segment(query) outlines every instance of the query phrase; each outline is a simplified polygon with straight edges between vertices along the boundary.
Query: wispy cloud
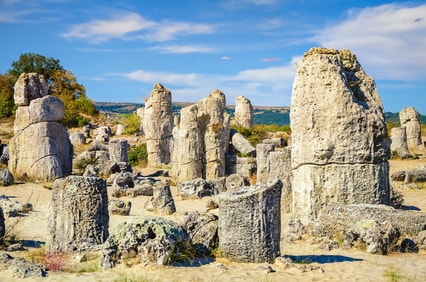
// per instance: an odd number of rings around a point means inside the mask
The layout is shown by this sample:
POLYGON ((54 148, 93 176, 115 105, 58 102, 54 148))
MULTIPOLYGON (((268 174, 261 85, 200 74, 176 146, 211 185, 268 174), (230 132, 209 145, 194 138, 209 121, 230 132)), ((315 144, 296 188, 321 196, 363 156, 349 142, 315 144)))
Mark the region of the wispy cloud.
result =
POLYGON ((143 18, 139 15, 135 13, 129 13, 116 16, 108 20, 97 20, 81 24, 78 24, 71 27, 70 31, 61 34, 64 38, 69 39, 77 38, 80 39, 86 39, 93 43, 101 43, 113 39, 122 38, 130 33, 142 30, 155 25, 155 22, 143 18))
POLYGON ((383 79, 409 80, 422 79, 426 79, 426 31, 426 5, 410 6, 409 7, 396 4, 389 4, 380 6, 361 9, 353 9, 348 12, 348 18, 344 21, 325 28, 317 34, 314 39, 323 46, 338 49, 351 49, 358 57, 361 63, 369 74, 376 78, 383 79))
POLYGON ((258 26, 259 29, 266 30, 274 29, 278 28, 282 26, 282 22, 281 19, 270 19, 264 22, 259 23, 258 26))
POLYGON ((268 58, 263 58, 259 60, 262 62, 268 63, 273 62, 277 62, 281 60, 280 58, 276 57, 272 57, 268 58))
POLYGON ((166 45, 162 46, 158 45, 149 48, 152 50, 160 51, 161 53, 174 54, 197 53, 211 53, 216 51, 213 48, 205 46, 191 45, 166 45))
POLYGON ((222 60, 226 61, 231 60, 231 57, 227 56, 222 56, 221 59, 222 60))
POLYGON ((277 105, 289 105, 291 89, 294 78, 294 73, 295 63, 302 58, 296 56, 292 61, 282 66, 265 68, 243 70, 233 75, 226 76, 221 74, 181 73, 142 70, 138 70, 128 73, 112 73, 106 74, 109 78, 118 77, 140 82, 144 84, 153 85, 158 82, 171 89, 175 101, 188 101, 195 102, 205 97, 212 91, 217 88, 221 89, 226 95, 228 103, 232 104, 237 96, 244 95, 250 99, 257 105, 264 105, 274 103, 277 105), (267 99, 269 97, 275 97, 273 102, 267 99))
POLYGON ((95 20, 71 26, 68 32, 61 33, 61 36, 67 39, 81 39, 86 40, 90 43, 96 44, 101 43, 115 39, 128 40, 144 40, 154 42, 162 42, 172 40, 180 36, 185 36, 197 34, 207 34, 211 33, 215 30, 212 25, 184 22, 162 21, 158 22, 151 20, 145 18, 136 13, 122 13, 109 19, 95 20))

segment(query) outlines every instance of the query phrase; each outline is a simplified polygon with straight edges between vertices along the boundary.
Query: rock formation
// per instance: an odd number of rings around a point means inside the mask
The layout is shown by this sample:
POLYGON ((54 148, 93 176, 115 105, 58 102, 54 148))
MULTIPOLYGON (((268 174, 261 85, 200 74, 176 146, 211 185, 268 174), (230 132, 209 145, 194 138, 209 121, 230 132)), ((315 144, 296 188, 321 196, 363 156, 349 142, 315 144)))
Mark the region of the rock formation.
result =
POLYGON ((225 174, 225 153, 228 149, 229 137, 230 130, 229 123, 229 116, 226 112, 226 103, 225 96, 220 90, 215 90, 207 97, 197 103, 190 106, 186 107, 181 110, 181 119, 180 128, 174 130, 174 142, 173 161, 174 159, 173 173, 178 182, 200 178, 208 180, 224 176, 225 174))
POLYGON ((68 176, 68 177, 56 180, 53 185, 52 192, 52 200, 49 207, 48 224, 49 233, 46 243, 46 250, 54 252, 89 251, 95 249, 99 245, 105 242, 109 234, 108 231, 109 224, 108 201, 107 189, 105 180, 94 177, 68 176))
POLYGON ((247 128, 251 128, 253 125, 253 107, 250 100, 247 98, 243 96, 239 96, 235 98, 237 99, 236 100, 234 118, 233 123, 238 126, 247 128))
POLYGON ((170 264, 182 253, 184 249, 190 245, 190 238, 181 225, 167 219, 156 217, 135 217, 128 221, 121 223, 117 227, 108 238, 102 248, 101 259, 101 265, 104 269, 111 268, 121 261, 133 259, 143 264, 150 264, 163 265, 170 264))
POLYGON ((145 102, 145 108, 143 118, 143 128, 147 145, 148 161, 148 166, 152 167, 160 165, 169 164, 171 160, 171 152, 173 136, 172 134, 173 128, 173 122, 172 99, 170 90, 169 90, 158 83, 154 86, 150 97, 145 102))
POLYGON ((404 159, 412 157, 409 151, 407 142, 406 127, 396 127, 391 129, 391 141, 392 139, 391 147, 391 152, 395 154, 402 159, 404 159))
POLYGON ((292 143, 291 162, 293 173, 293 212, 304 222, 315 219, 320 209, 332 202, 347 204, 367 203, 374 204, 389 204, 389 171, 388 160, 390 156, 389 142, 385 120, 384 110, 373 79, 365 74, 355 55, 346 49, 341 51, 323 48, 312 48, 305 54, 303 59, 297 66, 292 92, 290 116, 292 133, 292 143))
POLYGON ((9 147, 9 152, 10 158, 8 164, 9 169, 16 178, 28 177, 33 180, 44 181, 50 181, 68 175, 72 170, 72 166, 73 148, 70 141, 66 127, 59 122, 64 117, 64 105, 58 98, 48 95, 47 91, 48 87, 42 75, 22 73, 15 85, 15 91, 14 96, 16 105, 18 105, 14 127, 14 137, 10 140, 9 147))
POLYGON ((402 110, 399 114, 400 121, 401 127, 405 127, 406 129, 407 143, 409 148, 410 147, 415 148, 422 144, 421 133, 421 129, 419 119, 419 113, 412 107, 407 107, 402 110))
POLYGON ((280 202, 282 182, 279 179, 271 183, 246 187, 242 187, 238 192, 227 192, 219 194, 219 225, 218 229, 219 243, 219 248, 223 256, 239 262, 253 262, 257 263, 264 262, 272 263, 280 254, 281 215, 280 210, 280 202))

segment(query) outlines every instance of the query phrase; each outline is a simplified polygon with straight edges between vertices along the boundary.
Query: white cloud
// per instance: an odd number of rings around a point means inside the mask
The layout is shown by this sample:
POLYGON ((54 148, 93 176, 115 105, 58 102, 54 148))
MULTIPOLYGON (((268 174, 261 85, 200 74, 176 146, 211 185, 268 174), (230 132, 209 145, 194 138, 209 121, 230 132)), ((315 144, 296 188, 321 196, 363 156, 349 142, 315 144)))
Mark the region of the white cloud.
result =
POLYGON ((121 38, 130 33, 143 30, 156 24, 152 21, 147 20, 135 13, 130 13, 126 14, 122 14, 114 17, 108 20, 97 20, 72 26, 70 31, 62 34, 63 37, 69 39, 73 38, 86 39, 93 43, 99 43, 114 39, 121 38))
POLYGON ((274 29, 278 28, 282 26, 282 21, 279 19, 270 19, 264 22, 259 23, 258 26, 259 29, 266 30, 274 29))
POLYGON ((259 60, 262 62, 268 63, 271 62, 277 62, 281 60, 279 57, 271 57, 269 58, 263 58, 259 60))
POLYGON ((222 60, 226 61, 231 60, 231 57, 227 56, 222 56, 221 59, 222 60))
POLYGON ((168 45, 162 46, 156 45, 158 46, 151 47, 150 49, 162 52, 162 53, 173 54, 196 53, 210 53, 214 52, 214 49, 210 47, 205 46, 189 45, 168 45))
POLYGON ((233 104, 237 96, 243 95, 251 99, 253 104, 258 105, 267 105, 288 106, 290 103, 290 94, 295 72, 295 63, 300 60, 300 57, 295 57, 287 64, 282 66, 256 69, 249 69, 241 71, 233 75, 226 76, 221 74, 179 73, 156 71, 139 70, 129 73, 112 73, 108 74, 109 77, 114 76, 121 77, 151 85, 159 82, 172 91, 174 101, 182 101, 195 102, 205 97, 215 89, 217 88, 221 90, 225 93, 228 104, 233 104))
POLYGON ((157 23, 152 29, 149 34, 147 34, 144 38, 151 41, 168 41, 174 39, 179 36, 184 36, 196 34, 211 34, 214 30, 213 26, 205 24, 200 24, 185 22, 180 22, 162 21, 164 22, 157 23))
POLYGON ((155 42, 160 42, 172 40, 180 36, 186 36, 196 34, 208 34, 214 32, 214 27, 210 25, 185 22, 178 22, 166 21, 158 22, 146 19, 135 13, 122 13, 109 19, 100 20, 96 20, 71 26, 69 31, 61 34, 61 36, 67 39, 72 39, 74 38, 87 40, 91 43, 102 43, 113 39, 132 40, 145 40, 155 42))
POLYGON ((365 68, 367 73, 379 79, 413 80, 426 78, 426 30, 426 5, 413 6, 407 7, 395 4, 390 4, 362 9, 353 9, 348 12, 348 19, 342 22, 326 28, 317 34, 315 40, 325 47, 340 49, 349 49, 356 54, 361 64, 365 68))

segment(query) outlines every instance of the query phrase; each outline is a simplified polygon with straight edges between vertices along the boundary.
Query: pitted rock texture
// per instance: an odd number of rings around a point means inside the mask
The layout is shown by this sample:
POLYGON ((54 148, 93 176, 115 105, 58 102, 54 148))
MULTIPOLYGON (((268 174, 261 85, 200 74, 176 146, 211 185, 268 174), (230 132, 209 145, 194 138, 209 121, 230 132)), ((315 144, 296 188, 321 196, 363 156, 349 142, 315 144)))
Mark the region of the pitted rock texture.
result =
POLYGON ((54 252, 62 252, 85 251, 95 250, 100 244, 104 243, 108 236, 109 219, 108 206, 108 198, 106 184, 105 180, 96 177, 68 176, 68 177, 56 180, 53 185, 52 192, 52 200, 49 207, 48 222, 48 235, 46 243, 46 250, 54 252))
POLYGON ((225 153, 228 149, 230 130, 230 118, 226 111, 226 102, 225 95, 219 90, 215 90, 209 96, 190 106, 186 107, 181 110, 181 117, 180 128, 175 128, 173 133, 174 139, 173 162, 174 160, 173 173, 178 182, 202 178, 208 180, 220 177, 225 176, 225 153))
POLYGON ((293 172, 293 210, 304 222, 315 219, 320 209, 332 201, 347 204, 363 203, 380 204, 389 204, 389 184, 388 177, 389 171, 388 160, 390 156, 390 142, 387 131, 383 106, 376 88, 374 80, 365 73, 354 54, 347 50, 338 50, 322 48, 312 48, 305 55, 302 61, 297 65, 292 94, 290 116, 292 132, 292 149, 291 164, 293 172))
POLYGON ((399 114, 400 121, 401 127, 405 127, 406 129, 407 141, 408 147, 415 148, 422 144, 420 123, 419 114, 415 109, 414 107, 407 107, 402 110, 399 114))
POLYGON ((148 162, 148 166, 151 167, 159 165, 169 164, 171 160, 171 152, 173 136, 172 134, 173 128, 172 96, 170 90, 169 90, 158 83, 154 86, 150 97, 145 102, 145 107, 143 117, 143 128, 147 144, 148 162))
POLYGON ((280 208, 280 203, 282 183, 279 179, 274 182, 241 188, 235 192, 226 192, 218 195, 219 203, 219 223, 218 232, 221 255, 234 261, 243 262, 252 262, 256 263, 265 262, 272 263, 280 254, 281 215, 280 208))

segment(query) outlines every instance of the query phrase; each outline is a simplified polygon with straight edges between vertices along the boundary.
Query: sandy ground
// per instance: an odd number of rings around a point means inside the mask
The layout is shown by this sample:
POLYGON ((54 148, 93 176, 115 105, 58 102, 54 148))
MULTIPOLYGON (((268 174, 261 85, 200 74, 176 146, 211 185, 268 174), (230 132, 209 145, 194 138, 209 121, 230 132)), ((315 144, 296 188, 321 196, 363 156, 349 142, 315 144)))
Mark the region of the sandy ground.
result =
MULTIPOLYGON (((151 266, 145 267, 138 265, 127 267, 121 264, 111 270, 100 270, 90 273, 49 272, 48 278, 26 279, 26 281, 181 281, 426 281, 426 251, 421 251, 417 254, 393 254, 386 256, 368 254, 358 250, 337 250, 327 251, 321 250, 306 242, 301 241, 291 244, 281 243, 281 249, 282 257, 289 257, 298 262, 297 267, 286 269, 281 269, 278 263, 270 265, 275 272, 267 273, 263 264, 235 263, 223 258, 213 259, 196 259, 192 265, 180 266, 151 266)), ((29 202, 33 204, 35 210, 26 217, 18 219, 19 223, 14 227, 13 231, 20 239, 28 241, 28 246, 30 251, 45 242, 47 231, 47 214, 51 191, 38 184, 26 183, 5 187, 0 187, 0 193, 20 202, 29 202)), ((172 186, 177 212, 168 217, 179 222, 185 211, 194 210, 205 211, 208 197, 197 200, 181 200, 172 186)), ((114 215, 110 217, 110 231, 121 222, 127 220, 131 217, 143 214, 151 214, 142 207, 149 198, 144 196, 135 198, 123 198, 132 202, 132 208, 130 217, 114 215)), ((426 189, 402 190, 405 197, 405 205, 415 207, 426 212, 426 189)), ((426 163, 425 160, 398 161, 391 161, 391 171, 413 167, 426 163)), ((21 281, 12 277, 10 272, 0 272, 0 281, 21 281)), ((28 256, 28 251, 9 253, 13 256, 28 256)), ((284 227, 289 217, 289 214, 282 214, 282 223, 284 227)), ((6 225, 11 227, 15 218, 6 218, 6 225)))

